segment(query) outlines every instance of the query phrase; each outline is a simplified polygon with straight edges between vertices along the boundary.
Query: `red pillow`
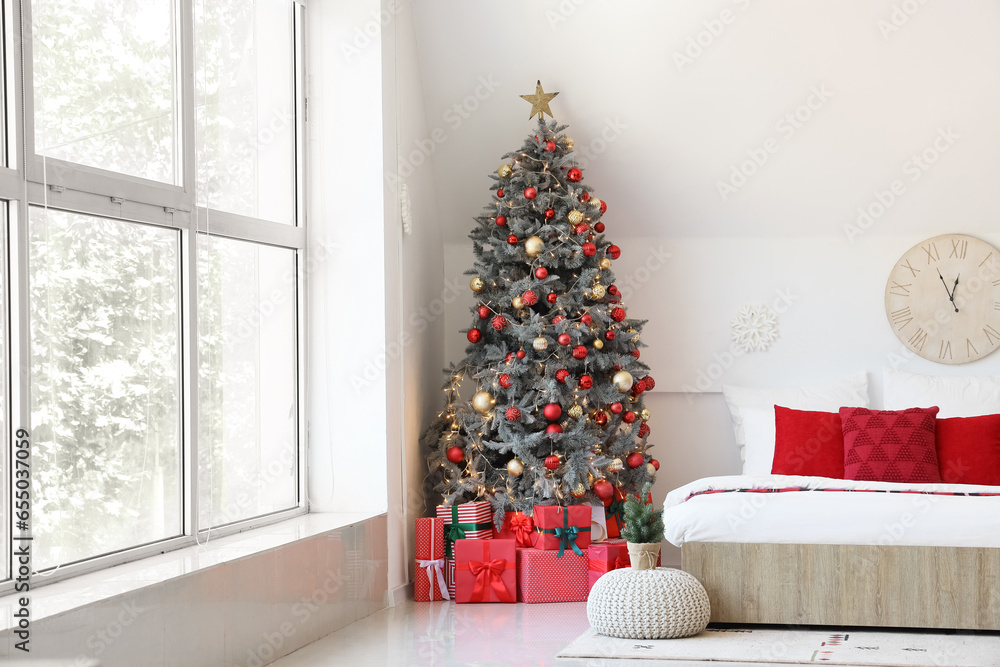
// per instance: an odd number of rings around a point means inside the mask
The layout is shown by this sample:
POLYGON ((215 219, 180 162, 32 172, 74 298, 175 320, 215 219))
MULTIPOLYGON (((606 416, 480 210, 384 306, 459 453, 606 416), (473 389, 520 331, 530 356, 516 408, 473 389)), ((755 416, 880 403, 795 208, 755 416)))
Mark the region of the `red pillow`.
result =
POLYGON ((844 438, 844 457, 845 479, 908 483, 941 483, 941 479, 935 445, 935 422, 939 407, 913 408, 901 411, 886 411, 841 407, 840 413, 844 438))
POLYGON ((775 451, 771 474, 816 476, 840 479, 844 479, 844 442, 840 415, 836 413, 796 410, 775 405, 775 424, 776 428, 775 451))
POLYGON ((941 476, 944 483, 965 484, 1000 485, 1000 414, 973 417, 938 419, 936 429, 937 451, 941 476))

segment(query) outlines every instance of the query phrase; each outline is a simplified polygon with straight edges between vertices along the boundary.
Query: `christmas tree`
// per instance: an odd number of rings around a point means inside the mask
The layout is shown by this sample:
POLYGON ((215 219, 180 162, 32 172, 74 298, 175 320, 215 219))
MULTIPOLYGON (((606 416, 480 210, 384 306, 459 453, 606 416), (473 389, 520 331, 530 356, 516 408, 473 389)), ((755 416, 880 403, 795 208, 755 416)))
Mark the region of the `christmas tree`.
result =
POLYGON ((507 510, 532 514, 533 505, 598 503, 613 497, 616 486, 622 494, 635 494, 652 478, 659 464, 649 456, 649 412, 643 405, 643 393, 655 385, 640 357, 640 333, 645 322, 629 318, 613 279, 612 262, 622 251, 604 235, 606 205, 584 181, 573 152, 573 141, 554 120, 545 123, 549 100, 557 94, 543 93, 540 82, 534 95, 525 95, 538 117, 537 127, 520 148, 506 155, 493 177, 492 197, 471 234, 475 259, 470 286, 476 297, 464 360, 446 369, 446 407, 421 438, 429 453, 429 486, 441 496, 440 505, 489 499, 499 526, 507 510))

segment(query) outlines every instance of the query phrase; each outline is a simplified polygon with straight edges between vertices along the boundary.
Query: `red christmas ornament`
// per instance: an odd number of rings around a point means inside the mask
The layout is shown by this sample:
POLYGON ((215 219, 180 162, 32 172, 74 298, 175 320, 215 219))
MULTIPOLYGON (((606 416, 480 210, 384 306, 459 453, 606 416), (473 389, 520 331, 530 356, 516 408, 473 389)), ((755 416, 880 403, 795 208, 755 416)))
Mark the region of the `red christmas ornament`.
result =
POLYGON ((618 246, 614 245, 610 245, 606 250, 606 254, 610 257, 615 260, 619 258, 621 254, 621 250, 618 246))
POLYGON ((554 217, 555 213, 553 209, 550 208, 545 210, 544 215, 545 219, 551 219, 554 217))
POLYGON ((506 318, 501 315, 495 315, 491 321, 491 325, 495 330, 500 331, 504 329, 508 322, 507 322, 506 318))
POLYGON ((518 244, 518 240, 517 236, 513 235, 508 235, 507 240, 508 244, 512 245, 516 245, 518 244))
POLYGON ((580 222, 575 228, 575 232, 578 234, 583 234, 587 232, 589 228, 587 224, 580 222))
POLYGON ((452 463, 457 464, 463 461, 465 457, 464 451, 460 447, 456 446, 452 446, 447 449, 446 454, 447 459, 452 463))
POLYGON ((571 339, 570 335, 566 333, 561 333, 557 338, 557 342, 561 345, 566 346, 571 343, 571 339))
POLYGON ((525 350, 521 349, 519 349, 516 353, 516 357, 519 359, 524 359, 526 355, 526 354, 525 350))
POLYGON ((633 357, 637 359, 640 358, 640 350, 638 349, 634 349, 631 353, 633 357))
POLYGON ((590 196, 589 192, 584 191, 580 196, 579 199, 580 201, 585 203, 589 200, 590 196))
POLYGON ((560 463, 559 456, 555 455, 548 455, 544 460, 544 465, 547 469, 551 470, 555 470, 559 467, 560 463))
POLYGON ((604 232, 606 228, 604 223, 602 222, 597 222, 594 226, 594 230, 599 233, 603 233, 604 232))
POLYGON ((644 464, 644 458, 642 454, 637 452, 634 452, 627 457, 627 464, 632 468, 636 468, 644 464))
POLYGON ((644 376, 643 380, 646 390, 651 390, 655 388, 655 380, 650 376, 644 376))
POLYGON ((626 313, 624 309, 620 307, 616 307, 612 310, 611 315, 612 319, 616 322, 620 322, 624 320, 626 316, 626 313))
POLYGON ((645 382, 641 379, 637 379, 633 385, 632 392, 636 395, 643 393, 646 389, 645 382))
POLYGON ((658 460, 654 459, 652 459, 648 462, 653 465, 654 469, 658 471, 660 467, 658 460))
POLYGON ((583 179, 582 173, 580 169, 574 167, 570 169, 567 173, 566 177, 568 181, 573 182, 578 182, 583 179))
POLYGON ((519 420, 521 416, 521 410, 515 406, 510 406, 505 412, 505 418, 509 421, 513 422, 519 420))
POLYGON ((589 327, 592 323, 592 317, 588 312, 581 317, 581 322, 589 327))
POLYGON ((614 414, 621 414, 623 410, 623 406, 620 402, 616 402, 610 405, 610 411, 614 414))
POLYGON ((555 151, 556 147, 556 143, 550 140, 545 142, 545 151, 550 152, 555 151))
POLYGON ((505 226, 507 223, 507 218, 503 215, 499 215, 495 218, 495 222, 497 226, 505 226))
POLYGON ((536 278, 540 280, 544 280, 548 275, 548 270, 544 267, 539 267, 535 269, 534 274, 536 278))
POLYGON ((569 372, 565 369, 558 369, 555 374, 555 379, 560 383, 564 384, 566 379, 569 375, 569 372))
POLYGON ((562 433, 563 431, 562 426, 556 423, 548 425, 546 429, 546 433, 552 434, 553 433, 562 433))
POLYGON ((478 343, 481 339, 482 333, 479 329, 473 328, 468 330, 467 335, 467 339, 472 343, 478 343))
POLYGON ((498 381, 501 387, 506 389, 510 387, 512 383, 511 379, 509 374, 501 374, 498 379, 498 381))
POLYGON ((498 198, 503 198, 504 196, 504 192, 502 188, 499 188, 496 193, 498 198))
POLYGON ((605 214, 607 210, 607 206, 606 201, 602 200, 599 209, 600 207, 601 214, 605 214))
POLYGON ((648 436, 651 432, 649 426, 644 422, 640 427, 638 433, 639 437, 644 437, 648 436))
POLYGON ((614 489, 611 483, 605 480, 598 480, 594 482, 592 488, 596 496, 602 500, 608 500, 613 497, 614 489))
POLYGON ((550 303, 556 303, 557 299, 558 298, 556 293, 554 292, 550 292, 547 296, 547 301, 550 303))
POLYGON ((613 330, 609 330, 605 332, 605 338, 610 341, 615 339, 616 334, 613 330))
POLYGON ((590 389, 593 385, 593 380, 591 376, 585 374, 580 377, 579 383, 579 387, 582 389, 590 389))
POLYGON ((584 255, 588 257, 592 257, 596 254, 597 250, 596 246, 592 242, 587 242, 582 245, 582 250, 584 255))
POLYGON ((488 317, 490 313, 490 309, 484 305, 480 305, 477 309, 477 313, 480 318, 484 319, 488 317))
POLYGON ((606 289, 609 294, 617 296, 619 293, 617 286, 613 284, 606 289))
POLYGON ((602 427, 606 425, 608 421, 608 417, 607 413, 599 410, 594 414, 594 419, 597 424, 602 427))
POLYGON ((557 324, 565 320, 565 317, 562 315, 556 315, 552 320, 552 324, 557 324))
POLYGON ((505 357, 506 364, 510 364, 512 360, 514 357, 514 353, 510 352, 508 352, 505 357))
POLYGON ((527 199, 532 200, 537 196, 537 191, 534 187, 530 187, 530 186, 524 189, 524 195, 527 199))
POLYGON ((634 422, 636 418, 635 412, 631 411, 627 411, 622 416, 623 421, 630 424, 634 422))
POLYGON ((586 358, 587 354, 587 349, 584 345, 579 345, 573 348, 572 355, 573 357, 579 360, 586 358))
POLYGON ((538 296, 533 290, 527 290, 522 293, 521 297, 524 303, 529 306, 534 305, 538 302, 538 296))
POLYGON ((555 421, 559 419, 562 413, 562 410, 560 405, 556 403, 551 403, 544 406, 543 413, 546 419, 550 421, 555 421))

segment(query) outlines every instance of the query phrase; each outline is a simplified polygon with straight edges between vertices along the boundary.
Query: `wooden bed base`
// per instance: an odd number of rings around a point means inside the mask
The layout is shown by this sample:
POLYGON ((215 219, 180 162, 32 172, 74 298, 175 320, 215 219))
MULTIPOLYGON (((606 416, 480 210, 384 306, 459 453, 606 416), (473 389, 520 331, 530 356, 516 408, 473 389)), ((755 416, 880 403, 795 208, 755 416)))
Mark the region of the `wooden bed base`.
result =
POLYGON ((684 543, 682 569, 698 578, 709 592, 712 623, 742 623, 1000 630, 1000 549, 937 547, 715 543, 684 543))

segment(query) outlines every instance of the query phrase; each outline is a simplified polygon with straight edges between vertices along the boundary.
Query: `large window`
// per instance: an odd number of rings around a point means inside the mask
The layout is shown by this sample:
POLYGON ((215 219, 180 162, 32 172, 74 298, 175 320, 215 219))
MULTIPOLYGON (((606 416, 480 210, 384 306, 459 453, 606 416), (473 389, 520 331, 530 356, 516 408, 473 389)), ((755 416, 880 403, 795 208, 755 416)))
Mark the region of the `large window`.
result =
MULTIPOLYGON (((304 279, 298 267, 305 240, 302 218, 302 0, 41 0, 1 2, 5 30, 0 95, 0 217, 6 233, 0 235, 0 377, 0 445, 5 461, 11 461, 14 429, 30 431, 33 567, 52 580, 303 512, 301 297, 304 279)), ((0 484, 1 537, 9 545, 14 477, 5 464, 0 484)), ((12 588, 11 564, 6 549, 0 551, 0 594, 12 588)))

